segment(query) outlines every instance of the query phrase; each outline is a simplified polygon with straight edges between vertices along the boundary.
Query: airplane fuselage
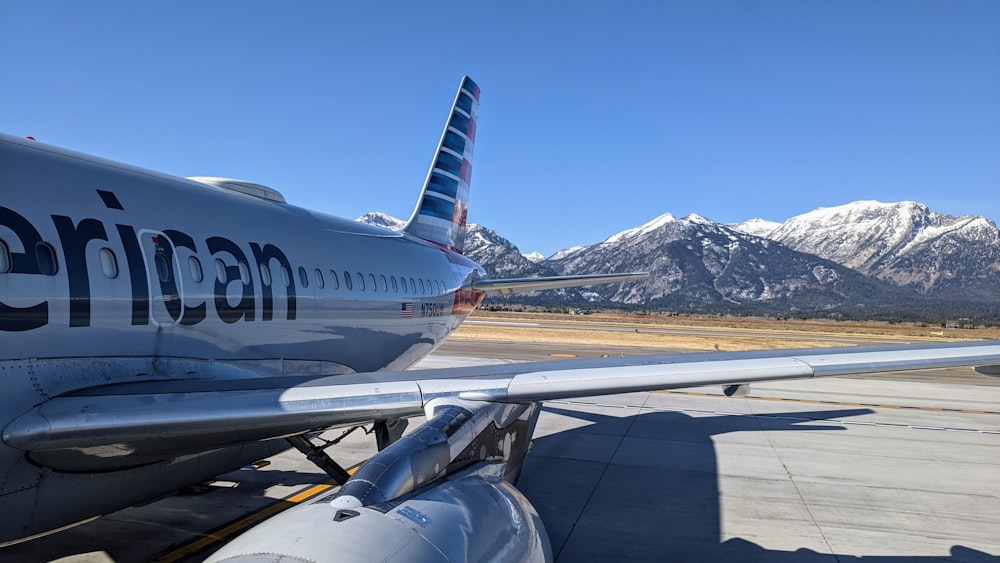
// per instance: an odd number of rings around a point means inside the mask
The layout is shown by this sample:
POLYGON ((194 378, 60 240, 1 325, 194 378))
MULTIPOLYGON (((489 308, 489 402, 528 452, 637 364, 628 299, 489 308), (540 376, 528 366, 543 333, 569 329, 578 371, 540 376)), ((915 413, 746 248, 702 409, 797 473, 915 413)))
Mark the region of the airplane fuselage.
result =
POLYGON ((0 276, 0 330, 6 334, 0 360, 82 356, 176 357, 265 362, 278 359, 304 362, 299 368, 284 366, 284 373, 306 368, 310 373, 402 369, 427 354, 472 310, 480 297, 462 289, 480 268, 461 254, 396 232, 194 182, 122 166, 5 137, 2 176, 5 192, 0 207, 0 236, 10 257, 8 271, 0 276))
MULTIPOLYGON (((334 374, 405 368, 432 351, 472 310, 483 296, 466 288, 483 269, 453 250, 391 230, 334 217, 196 182, 127 166, 3 135, 0 139, 0 330, 0 375, 5 381, 0 399, 0 425, 5 426, 32 407, 58 395, 101 385, 163 379, 225 377, 227 365, 238 366, 239 377, 334 374), (176 361, 188 362, 192 369, 177 371, 176 361)), ((39 465, 23 452, 0 443, 0 497, 10 517, 0 528, 0 541, 22 537, 142 501, 241 466, 288 447, 282 440, 216 449, 203 454, 136 466, 116 467, 115 452, 98 452, 109 465, 99 472, 77 473, 39 465)))

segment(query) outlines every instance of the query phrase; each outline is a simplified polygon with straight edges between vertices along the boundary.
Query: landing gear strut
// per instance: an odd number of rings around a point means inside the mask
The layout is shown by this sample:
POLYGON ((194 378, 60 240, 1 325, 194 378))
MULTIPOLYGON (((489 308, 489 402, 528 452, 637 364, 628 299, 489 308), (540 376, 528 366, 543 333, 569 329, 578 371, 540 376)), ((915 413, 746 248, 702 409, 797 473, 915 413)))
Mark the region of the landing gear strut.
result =
POLYGON ((319 446, 314 445, 304 434, 286 438, 289 443, 301 452, 305 454, 308 460, 312 462, 329 475, 330 475, 337 485, 342 485, 350 478, 350 474, 327 454, 325 449, 337 442, 328 442, 319 446))
POLYGON ((337 485, 342 485, 350 478, 350 474, 340 465, 329 456, 325 449, 337 444, 356 430, 361 429, 367 434, 374 433, 379 452, 399 439, 408 425, 407 419, 394 419, 386 421, 375 421, 371 429, 366 429, 362 426, 351 427, 334 440, 324 440, 316 436, 314 437, 323 443, 319 445, 314 444, 309 434, 301 434, 286 438, 291 445, 304 454, 308 460, 312 462, 329 475, 337 485))

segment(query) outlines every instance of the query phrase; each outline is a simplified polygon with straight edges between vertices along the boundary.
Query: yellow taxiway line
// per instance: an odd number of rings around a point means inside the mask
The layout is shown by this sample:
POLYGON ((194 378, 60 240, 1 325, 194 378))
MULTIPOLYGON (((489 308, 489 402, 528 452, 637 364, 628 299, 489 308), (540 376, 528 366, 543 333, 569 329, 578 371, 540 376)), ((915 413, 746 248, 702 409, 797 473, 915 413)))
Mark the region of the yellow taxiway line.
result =
MULTIPOLYGON (((215 531, 211 532, 164 555, 153 560, 158 563, 172 563, 195 554, 217 543, 225 540, 268 518, 321 494, 337 485, 332 480, 325 483, 315 485, 278 501, 259 511, 250 514, 215 531)), ((357 471, 359 466, 355 466, 347 471, 352 475, 357 471)))

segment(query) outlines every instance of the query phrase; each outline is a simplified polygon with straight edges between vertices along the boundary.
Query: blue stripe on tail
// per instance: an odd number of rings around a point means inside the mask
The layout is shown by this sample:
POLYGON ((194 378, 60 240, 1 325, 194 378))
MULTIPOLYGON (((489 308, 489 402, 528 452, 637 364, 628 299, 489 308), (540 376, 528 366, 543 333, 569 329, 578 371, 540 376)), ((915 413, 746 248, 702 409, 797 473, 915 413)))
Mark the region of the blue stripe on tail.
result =
POLYGON ((463 249, 470 185, 480 90, 477 84, 468 77, 464 77, 458 91, 424 184, 419 202, 403 232, 447 247, 459 252, 463 249))

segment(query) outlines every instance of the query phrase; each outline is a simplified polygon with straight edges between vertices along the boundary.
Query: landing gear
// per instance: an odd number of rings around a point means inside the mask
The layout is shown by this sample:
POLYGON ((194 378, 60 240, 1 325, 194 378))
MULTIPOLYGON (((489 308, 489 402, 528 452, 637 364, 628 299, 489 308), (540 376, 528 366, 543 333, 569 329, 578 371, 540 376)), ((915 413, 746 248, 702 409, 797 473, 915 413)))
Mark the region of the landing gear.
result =
POLYGON ((312 462, 329 475, 330 475, 337 485, 342 485, 350 478, 350 474, 327 454, 325 449, 337 442, 336 441, 328 442, 319 446, 314 445, 311 440, 303 434, 289 437, 288 436, 287 441, 298 450, 306 455, 307 459, 312 462))
POLYGON ((386 421, 375 421, 371 429, 366 429, 362 426, 355 426, 348 429, 334 440, 324 440, 316 434, 306 433, 285 438, 291 445, 304 454, 306 458, 332 477, 337 485, 342 485, 350 478, 350 474, 340 465, 329 456, 326 449, 340 442, 349 435, 359 429, 363 430, 367 434, 374 433, 379 452, 383 450, 401 437, 408 424, 407 419, 394 419, 386 421), (322 443, 317 445, 313 440, 317 440, 322 443))

